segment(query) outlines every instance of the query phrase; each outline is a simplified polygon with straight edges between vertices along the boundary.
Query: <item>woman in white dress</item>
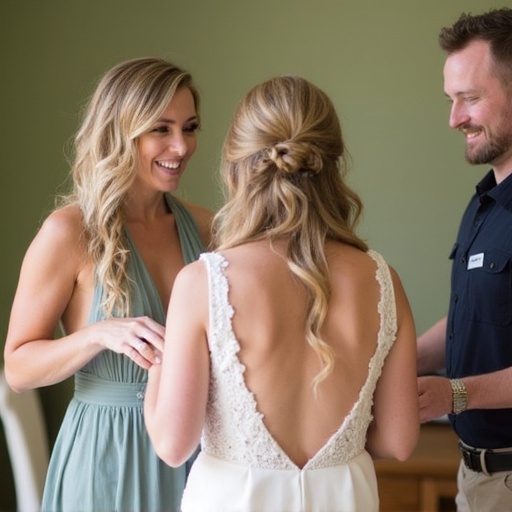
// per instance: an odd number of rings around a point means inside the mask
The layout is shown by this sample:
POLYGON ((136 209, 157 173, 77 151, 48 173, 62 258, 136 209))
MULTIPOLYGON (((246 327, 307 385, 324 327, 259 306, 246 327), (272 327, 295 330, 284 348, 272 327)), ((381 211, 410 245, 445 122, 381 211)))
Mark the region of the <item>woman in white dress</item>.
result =
POLYGON ((396 272, 354 232, 362 207, 360 199, 345 183, 346 154, 338 117, 330 99, 318 87, 299 77, 284 76, 272 79, 253 88, 240 102, 225 141, 221 174, 227 189, 227 202, 216 216, 216 252, 206 254, 180 272, 175 282, 168 312, 163 362, 150 368, 145 403, 145 421, 157 454, 171 466, 179 466, 191 455, 201 440, 202 450, 192 468, 182 502, 182 511, 263 512, 335 511, 378 512, 378 497, 373 458, 407 459, 416 445, 419 429, 416 376, 416 340, 414 324, 408 301, 396 272))

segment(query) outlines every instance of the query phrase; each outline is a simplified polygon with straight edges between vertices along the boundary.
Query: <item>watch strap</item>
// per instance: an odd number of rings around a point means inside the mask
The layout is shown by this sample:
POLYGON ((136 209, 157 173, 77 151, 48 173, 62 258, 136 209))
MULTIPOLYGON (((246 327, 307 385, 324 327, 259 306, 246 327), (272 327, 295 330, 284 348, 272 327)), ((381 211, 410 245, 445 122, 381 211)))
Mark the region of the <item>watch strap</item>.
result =
POLYGON ((452 391, 452 414, 458 414, 466 410, 467 406, 467 391, 465 386, 462 380, 458 379, 452 379, 450 380, 452 391))

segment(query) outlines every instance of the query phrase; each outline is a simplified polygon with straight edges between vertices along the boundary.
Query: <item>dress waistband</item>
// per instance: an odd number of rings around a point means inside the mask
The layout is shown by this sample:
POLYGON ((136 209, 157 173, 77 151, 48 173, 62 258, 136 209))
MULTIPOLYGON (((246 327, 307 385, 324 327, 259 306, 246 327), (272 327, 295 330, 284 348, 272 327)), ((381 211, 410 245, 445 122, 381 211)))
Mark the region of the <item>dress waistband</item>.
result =
POLYGON ((89 373, 83 372, 79 372, 75 374, 74 383, 74 398, 83 402, 99 405, 116 406, 133 406, 142 407, 143 403, 146 383, 130 383, 116 382, 103 379, 89 373))

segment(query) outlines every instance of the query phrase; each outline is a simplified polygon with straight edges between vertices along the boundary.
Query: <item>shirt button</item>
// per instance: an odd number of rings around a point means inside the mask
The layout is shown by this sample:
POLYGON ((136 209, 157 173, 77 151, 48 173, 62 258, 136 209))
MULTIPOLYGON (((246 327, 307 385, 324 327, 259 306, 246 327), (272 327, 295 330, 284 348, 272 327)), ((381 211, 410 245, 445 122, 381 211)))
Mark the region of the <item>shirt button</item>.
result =
POLYGON ((493 262, 491 262, 489 266, 491 268, 489 269, 494 269, 495 267, 495 263, 493 262))

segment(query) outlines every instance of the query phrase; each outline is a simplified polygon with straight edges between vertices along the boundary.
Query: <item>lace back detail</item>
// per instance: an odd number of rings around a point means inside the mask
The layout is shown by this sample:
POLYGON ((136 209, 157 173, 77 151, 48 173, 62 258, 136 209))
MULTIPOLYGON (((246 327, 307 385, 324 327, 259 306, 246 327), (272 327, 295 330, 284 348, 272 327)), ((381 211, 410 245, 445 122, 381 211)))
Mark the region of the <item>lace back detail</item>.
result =
MULTIPOLYGON (((263 415, 258 411, 255 397, 246 386, 244 378, 245 367, 238 358, 240 347, 232 328, 233 309, 229 302, 229 283, 223 271, 229 264, 220 253, 204 253, 200 258, 206 265, 208 270, 210 323, 209 330, 209 345, 211 362, 210 375, 210 387, 205 424, 202 437, 202 449, 207 453, 227 461, 268 469, 298 469, 273 438, 263 423, 263 415)), ((309 462, 305 465, 304 469, 314 469, 340 465, 349 461, 364 449, 367 429, 372 419, 373 394, 385 359, 394 341, 396 333, 396 314, 394 292, 388 266, 378 253, 369 250, 369 254, 377 263, 376 278, 380 285, 381 293, 378 308, 381 320, 376 352, 370 361, 368 377, 360 392, 358 399, 338 430, 309 462)))

